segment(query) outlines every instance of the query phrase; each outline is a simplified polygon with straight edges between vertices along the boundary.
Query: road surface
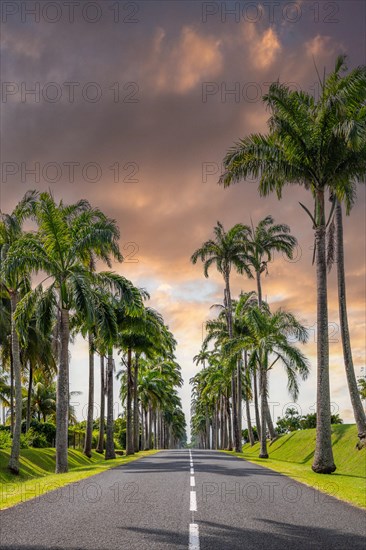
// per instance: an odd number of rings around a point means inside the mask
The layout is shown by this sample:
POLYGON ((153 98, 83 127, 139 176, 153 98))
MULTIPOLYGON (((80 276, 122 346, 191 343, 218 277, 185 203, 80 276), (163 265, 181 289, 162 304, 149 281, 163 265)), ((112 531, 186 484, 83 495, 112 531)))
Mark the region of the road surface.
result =
POLYGON ((161 452, 51 492, 0 513, 0 549, 5 550, 114 550, 118 549, 135 550, 181 549, 202 550, 348 550, 365 550, 366 514, 362 511, 262 467, 216 451, 190 450, 173 450, 161 452))

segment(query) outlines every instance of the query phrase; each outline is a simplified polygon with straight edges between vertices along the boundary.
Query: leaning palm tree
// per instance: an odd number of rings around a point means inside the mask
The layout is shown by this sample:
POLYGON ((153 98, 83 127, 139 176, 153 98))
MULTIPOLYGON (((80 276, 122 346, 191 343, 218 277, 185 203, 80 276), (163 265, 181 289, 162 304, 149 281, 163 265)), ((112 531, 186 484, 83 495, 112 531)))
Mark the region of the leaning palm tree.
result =
MULTIPOLYGON (((364 180, 366 173, 365 156, 345 145, 344 128, 352 128, 357 135, 364 133, 364 126, 358 124, 357 120, 348 119, 342 127, 343 118, 339 118, 339 108, 330 96, 317 102, 311 95, 304 92, 291 91, 288 87, 277 82, 272 84, 263 99, 271 113, 268 135, 254 134, 239 141, 227 154, 224 161, 225 171, 219 182, 228 186, 248 176, 260 177, 259 190, 263 196, 275 191, 279 199, 286 184, 298 184, 310 191, 313 199, 314 213, 302 205, 311 219, 314 229, 317 282, 317 364, 318 368, 317 387, 317 428, 316 449, 312 468, 317 473, 330 473, 335 470, 331 440, 331 421, 329 375, 329 354, 326 253, 326 229, 331 220, 332 212, 327 216, 325 200, 326 191, 331 190, 338 199, 350 207, 354 196, 354 185, 349 182, 364 180)), ((343 90, 343 101, 350 99, 356 103, 364 96, 366 85, 366 68, 359 68, 353 81, 348 81, 343 90)), ((335 71, 339 71, 341 58, 337 60, 335 71)))
MULTIPOLYGON (((233 268, 239 273, 246 273, 248 277, 253 277, 247 264, 245 239, 247 231, 245 227, 241 224, 237 224, 226 232, 222 224, 219 221, 214 228, 214 238, 207 241, 198 249, 194 252, 191 258, 192 263, 195 264, 199 258, 204 263, 204 273, 207 278, 210 266, 215 265, 219 273, 223 276, 225 287, 225 304, 229 337, 232 338, 233 334, 232 305, 230 282, 230 275, 233 268)), ((242 396, 237 396, 235 372, 233 370, 232 379, 233 430, 234 434, 235 448, 237 452, 241 452, 241 434, 239 433, 238 410, 237 402, 242 396)))

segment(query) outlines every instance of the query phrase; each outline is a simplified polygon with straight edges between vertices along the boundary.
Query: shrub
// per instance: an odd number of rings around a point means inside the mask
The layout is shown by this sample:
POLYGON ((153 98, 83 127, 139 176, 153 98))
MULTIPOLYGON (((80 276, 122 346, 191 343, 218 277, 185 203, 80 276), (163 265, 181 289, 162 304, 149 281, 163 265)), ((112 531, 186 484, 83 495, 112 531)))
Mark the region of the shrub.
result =
POLYGON ((29 443, 28 434, 21 434, 20 439, 20 448, 23 449, 28 449, 29 447, 29 443))
POLYGON ((11 447, 11 443, 12 441, 11 436, 9 431, 0 431, 0 449, 5 449, 11 447))
POLYGON ((34 448, 45 448, 49 446, 47 439, 45 435, 41 433, 37 433, 35 429, 34 428, 30 428, 27 433, 27 434, 24 435, 25 440, 28 445, 34 448))

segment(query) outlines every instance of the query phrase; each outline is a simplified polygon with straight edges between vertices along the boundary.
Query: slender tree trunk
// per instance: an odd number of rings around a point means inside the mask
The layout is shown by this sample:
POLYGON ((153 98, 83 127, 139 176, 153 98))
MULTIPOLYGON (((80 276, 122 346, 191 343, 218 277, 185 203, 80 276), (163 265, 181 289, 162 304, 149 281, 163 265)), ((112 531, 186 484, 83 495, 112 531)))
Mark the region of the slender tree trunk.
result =
POLYGON ((149 428, 148 443, 148 447, 149 449, 156 448, 155 446, 156 442, 156 438, 155 434, 156 428, 155 415, 153 420, 153 412, 151 403, 149 403, 149 428), (153 429, 153 421, 154 423, 154 442, 152 437, 153 429))
POLYGON ((68 471, 68 424, 69 402, 69 311, 62 307, 60 321, 60 337, 61 341, 59 366, 57 380, 56 407, 56 473, 64 473, 68 471))
POLYGON ((134 445, 134 451, 139 452, 139 418, 138 395, 138 354, 135 352, 134 372, 133 377, 133 391, 134 413, 133 431, 134 445))
POLYGON ((218 419, 219 421, 218 414, 218 405, 216 401, 215 406, 215 449, 218 449, 219 447, 219 424, 218 419))
POLYGON ((208 412, 208 407, 206 407, 206 449, 210 449, 210 420, 208 412))
POLYGON ((11 341, 13 362, 15 397, 15 421, 12 439, 11 454, 9 462, 9 469, 14 473, 18 475, 19 471, 20 439, 21 435, 22 409, 22 395, 21 372, 20 349, 18 335, 16 331, 14 316, 18 300, 17 292, 13 292, 11 295, 11 341))
POLYGON ((260 451, 259 458, 268 458, 267 446, 266 433, 266 429, 267 411, 266 402, 265 398, 267 389, 267 382, 266 378, 267 372, 265 366, 261 365, 260 368, 260 385, 261 407, 261 426, 260 447, 260 451))
POLYGON ((253 446, 255 442, 254 437, 251 420, 250 411, 250 403, 248 397, 245 402, 246 404, 246 412, 248 431, 248 435, 249 441, 251 446, 253 446))
POLYGON ((261 438, 261 426, 259 409, 258 388, 257 377, 257 373, 256 369, 254 369, 253 374, 253 381, 254 397, 255 417, 256 421, 256 425, 259 441, 261 438))
POLYGON ((337 200, 335 213, 336 225, 337 274, 340 326, 345 369, 347 378, 348 387, 358 432, 359 441, 358 448, 366 447, 366 418, 358 388, 353 362, 352 352, 348 322, 346 295, 346 285, 345 276, 344 253, 343 227, 342 212, 342 207, 339 201, 337 200))
POLYGON ((32 396, 33 378, 33 369, 31 361, 29 363, 29 376, 28 387, 27 404, 26 425, 26 431, 27 433, 30 427, 31 417, 31 400, 32 396))
MULTIPOLYGON (((326 230, 324 220, 324 215, 321 214, 322 218, 321 223, 316 227, 315 232, 316 261, 317 281, 317 416, 316 445, 312 470, 318 473, 331 473, 335 471, 336 467, 334 463, 331 438, 331 418, 330 397, 329 374, 329 351, 328 328, 327 285, 326 244, 326 230)), ((324 193, 318 195, 318 207, 323 214, 324 212, 324 193)))
POLYGON ((13 437, 14 429, 14 377, 13 356, 11 352, 10 369, 10 412, 11 430, 11 434, 13 437))
MULTIPOLYGON (((248 436, 250 444, 252 447, 254 444, 254 436, 252 428, 251 418, 250 411, 250 403, 248 395, 248 390, 246 385, 245 396, 246 415, 248 430, 248 436)), ((246 349, 244 352, 244 371, 246 380, 250 380, 247 376, 248 370, 248 354, 246 349)))
POLYGON ((100 383, 101 387, 100 392, 100 412, 99 429, 98 442, 96 451, 101 454, 103 453, 104 449, 104 441, 105 419, 105 375, 104 360, 104 356, 100 354, 100 383))
POLYGON ((141 418, 141 450, 144 450, 145 446, 145 434, 144 417, 145 419, 144 410, 141 402, 141 408, 140 412, 141 418))
POLYGON ((155 408, 154 413, 154 449, 157 449, 158 447, 157 429, 157 420, 156 418, 157 412, 155 408))
POLYGON ((127 352, 127 400, 126 407, 127 411, 126 418, 127 423, 126 430, 126 455, 134 454, 134 449, 133 426, 132 404, 133 396, 133 388, 132 365, 132 350, 129 348, 127 352))
POLYGON ((86 430, 86 435, 84 444, 84 448, 83 453, 90 459, 92 455, 92 441, 93 423, 94 401, 94 341, 93 336, 90 331, 88 337, 89 341, 89 376, 88 399, 87 419, 86 430))
POLYGON ((260 309, 262 306, 262 293, 261 280, 260 271, 256 271, 257 292, 258 298, 258 305, 260 309))
POLYGON ((144 450, 149 450, 150 448, 150 435, 149 437, 150 431, 150 427, 148 423, 148 410, 146 409, 144 410, 145 422, 145 443, 144 450))
MULTIPOLYGON (((265 402, 266 414, 266 421, 271 441, 273 441, 277 438, 277 434, 275 430, 270 412, 267 396, 265 394, 264 398, 265 402)), ((268 373, 266 376, 267 380, 267 385, 268 383, 268 373)))
POLYGON ((114 427, 113 408, 114 404, 113 399, 113 351, 111 348, 108 352, 107 365, 107 412, 106 435, 106 445, 105 460, 116 459, 115 451, 114 442, 114 427))
POLYGON ((231 414, 229 397, 227 395, 226 400, 227 411, 228 423, 228 450, 232 450, 233 446, 232 429, 231 414))
POLYGON ((242 452, 242 361, 240 358, 237 362, 237 398, 238 420, 238 435, 240 448, 240 452, 242 452))
MULTIPOLYGON (((232 401, 233 434, 234 442, 236 452, 240 452, 241 450, 240 440, 238 430, 238 415, 237 404, 235 371, 233 371, 231 379, 232 401)), ((226 274, 225 279, 226 288, 225 286, 225 302, 227 313, 227 322, 228 326, 229 338, 232 339, 233 337, 232 314, 232 305, 230 287, 229 278, 226 274)))

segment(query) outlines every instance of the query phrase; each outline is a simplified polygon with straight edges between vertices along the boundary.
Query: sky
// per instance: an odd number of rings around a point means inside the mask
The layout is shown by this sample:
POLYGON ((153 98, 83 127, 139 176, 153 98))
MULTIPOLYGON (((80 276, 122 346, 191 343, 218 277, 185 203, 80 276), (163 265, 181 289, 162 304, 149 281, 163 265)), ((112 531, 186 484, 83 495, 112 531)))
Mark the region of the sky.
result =
MULTIPOLYGON (((205 322, 212 314, 211 305, 222 301, 224 284, 214 269, 206 280, 201 265, 190 264, 191 253, 210 237, 218 219, 228 228, 237 223, 256 222, 271 213, 277 222, 287 223, 299 242, 293 262, 277 255, 269 266, 269 274, 263 280, 263 293, 274 311, 280 307, 297 314, 310 331, 310 340, 304 349, 311 362, 311 375, 301 386, 298 406, 303 415, 313 411, 316 397, 316 289, 312 253, 313 237, 311 225, 299 201, 311 206, 311 197, 299 187, 287 187, 280 202, 275 196, 260 198, 256 181, 247 180, 225 190, 217 184, 225 151, 238 139, 252 132, 265 132, 268 115, 260 98, 275 79, 317 95, 319 90, 315 68, 332 70, 337 54, 347 53, 349 68, 365 63, 366 4, 360 0, 276 2, 124 1, 35 2, 29 1, 4 1, 1 6, 1 127, 2 131, 0 209, 9 212, 28 189, 51 190, 55 197, 69 204, 84 197, 119 223, 124 262, 112 268, 151 293, 150 305, 160 311, 178 341, 177 355, 185 382, 181 395, 188 423, 190 410, 190 378, 198 371, 191 358, 200 350, 205 322)), ((361 376, 365 363, 365 188, 359 184, 357 203, 345 223, 346 268, 349 317, 356 375, 361 376)), ((332 407, 347 422, 353 422, 342 358, 337 301, 336 272, 329 274, 329 300, 331 391, 332 407)), ((80 419, 83 415, 87 398, 87 345, 79 337, 71 348, 71 389, 83 392, 77 399, 80 419)), ((270 374, 270 399, 274 419, 282 415, 291 400, 287 392, 285 376, 280 365, 270 374)), ((233 274, 233 295, 253 289, 253 281, 233 274)), ((95 396, 98 404, 99 388, 97 383, 95 396)), ((120 411, 116 397, 116 415, 120 411)))

